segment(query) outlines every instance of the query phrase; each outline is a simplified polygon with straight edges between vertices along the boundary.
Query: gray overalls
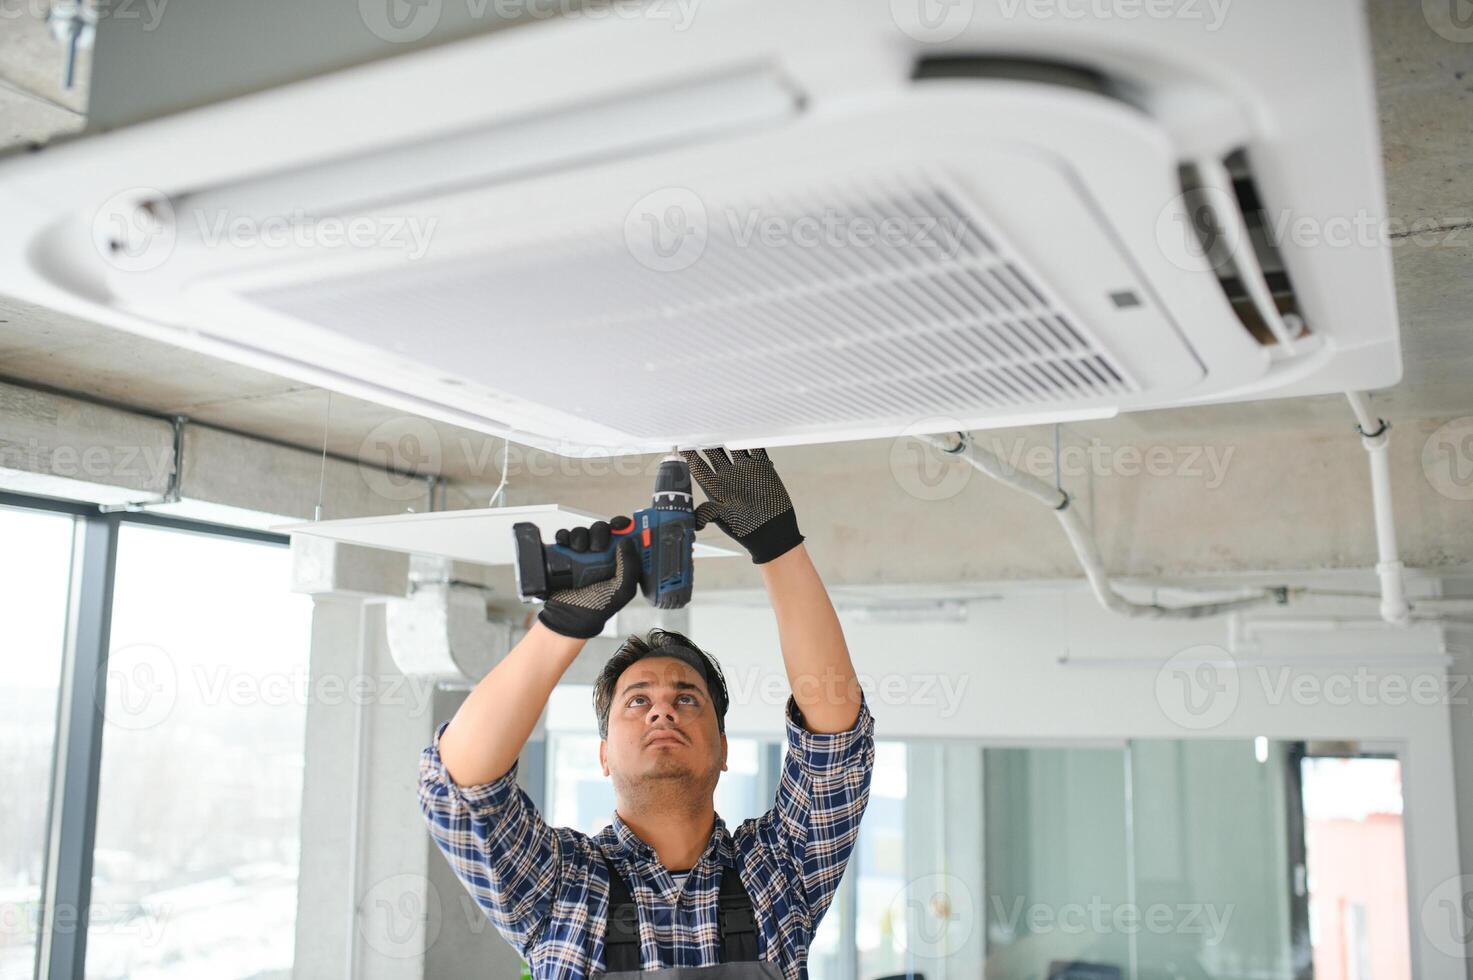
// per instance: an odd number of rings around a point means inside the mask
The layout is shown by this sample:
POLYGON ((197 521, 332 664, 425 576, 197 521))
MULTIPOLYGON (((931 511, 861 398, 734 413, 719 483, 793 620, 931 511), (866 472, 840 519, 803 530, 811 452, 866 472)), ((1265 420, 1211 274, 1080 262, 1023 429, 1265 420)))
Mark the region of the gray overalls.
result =
POLYGON ((723 870, 718 901, 718 920, 721 944, 721 964, 703 967, 680 967, 641 971, 637 910, 632 896, 623 880, 606 860, 610 884, 609 907, 604 957, 608 972, 598 975, 603 980, 784 980, 775 963, 758 960, 758 935, 752 901, 734 868, 723 870))

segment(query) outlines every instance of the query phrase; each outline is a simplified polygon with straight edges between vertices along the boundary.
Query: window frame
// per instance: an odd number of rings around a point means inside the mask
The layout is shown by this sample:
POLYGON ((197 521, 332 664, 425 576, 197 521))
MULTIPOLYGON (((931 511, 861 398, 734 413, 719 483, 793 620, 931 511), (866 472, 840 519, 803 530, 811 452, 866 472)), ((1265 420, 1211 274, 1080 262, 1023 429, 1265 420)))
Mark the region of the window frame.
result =
POLYGON ((119 534, 126 523, 286 547, 291 543, 287 535, 137 511, 104 512, 98 504, 0 491, 0 507, 69 515, 74 519, 64 642, 46 816, 40 916, 33 977, 84 976, 100 778, 104 718, 96 706, 105 703, 107 670, 119 534))

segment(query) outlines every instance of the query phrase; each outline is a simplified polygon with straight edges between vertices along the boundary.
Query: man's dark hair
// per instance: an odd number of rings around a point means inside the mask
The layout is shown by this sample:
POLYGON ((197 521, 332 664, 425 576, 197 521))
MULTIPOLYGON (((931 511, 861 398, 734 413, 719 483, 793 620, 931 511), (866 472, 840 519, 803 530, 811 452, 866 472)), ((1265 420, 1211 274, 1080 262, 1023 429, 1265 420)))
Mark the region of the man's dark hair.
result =
POLYGON ((593 701, 601 738, 607 738, 609 720, 615 686, 620 676, 635 662, 652 656, 669 657, 682 660, 702 675, 717 715, 718 732, 725 733, 724 721, 729 704, 729 696, 721 668, 715 659, 701 650, 686 637, 678 632, 656 628, 649 631, 645 637, 630 634, 602 669, 594 685, 593 701))

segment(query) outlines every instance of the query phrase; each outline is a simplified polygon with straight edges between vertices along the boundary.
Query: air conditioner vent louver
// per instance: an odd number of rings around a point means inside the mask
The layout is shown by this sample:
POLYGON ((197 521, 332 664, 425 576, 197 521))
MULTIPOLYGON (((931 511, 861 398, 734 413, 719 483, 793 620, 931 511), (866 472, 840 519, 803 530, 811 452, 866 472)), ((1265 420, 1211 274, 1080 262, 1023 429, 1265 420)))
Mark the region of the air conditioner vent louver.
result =
POLYGON ((926 178, 706 208, 703 213, 666 212, 672 223, 658 229, 666 249, 637 258, 625 235, 656 232, 637 223, 506 252, 486 253, 248 293, 249 301, 386 351, 403 352, 410 342, 416 360, 465 379, 571 415, 593 414, 606 426, 644 439, 671 432, 670 388, 689 390, 677 428, 691 434, 830 424, 837 419, 909 423, 925 416, 1096 400, 1140 390, 1132 376, 1061 302, 967 200, 943 179, 926 178))

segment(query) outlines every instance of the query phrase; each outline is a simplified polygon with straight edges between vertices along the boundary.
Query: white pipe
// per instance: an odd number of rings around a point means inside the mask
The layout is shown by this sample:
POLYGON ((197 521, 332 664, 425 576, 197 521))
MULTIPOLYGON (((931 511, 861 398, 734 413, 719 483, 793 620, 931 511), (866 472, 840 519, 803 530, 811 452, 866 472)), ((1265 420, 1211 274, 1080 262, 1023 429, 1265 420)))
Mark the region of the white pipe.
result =
POLYGON ((1363 433, 1376 431, 1380 426, 1380 420, 1370 412, 1368 396, 1360 392, 1346 392, 1346 396, 1357 419, 1357 423, 1363 433))
POLYGON ((964 432, 951 439, 931 435, 919 437, 945 454, 957 456, 988 476, 1031 496, 1053 509, 1097 599, 1108 610, 1131 618, 1192 619, 1227 613, 1277 600, 1279 594, 1273 590, 1238 599, 1172 607, 1132 602, 1119 594, 1112 586, 1091 534, 1073 507, 1068 494, 1021 470, 1007 466, 994 453, 975 451, 971 440, 964 432))
POLYGON ((1390 423, 1372 416, 1365 394, 1347 391, 1347 398, 1357 419, 1362 444, 1368 455, 1372 489, 1372 500, 1379 559, 1376 568, 1381 584, 1380 612, 1386 622, 1396 625, 1407 625, 1411 620, 1411 607, 1406 597, 1403 564, 1400 560, 1394 521, 1388 451, 1390 423))

